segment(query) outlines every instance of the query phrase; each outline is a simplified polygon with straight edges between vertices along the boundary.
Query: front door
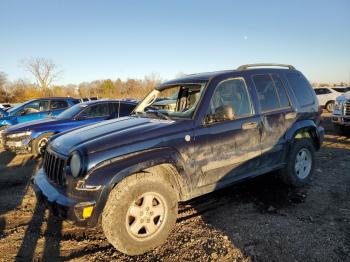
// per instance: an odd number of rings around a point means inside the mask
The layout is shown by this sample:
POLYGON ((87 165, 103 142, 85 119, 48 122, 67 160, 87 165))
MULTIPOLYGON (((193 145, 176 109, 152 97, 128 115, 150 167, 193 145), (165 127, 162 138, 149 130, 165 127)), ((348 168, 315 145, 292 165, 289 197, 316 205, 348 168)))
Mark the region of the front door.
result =
POLYGON ((198 176, 197 188, 212 185, 213 189, 222 185, 243 177, 250 173, 259 166, 259 160, 261 155, 260 144, 260 118, 255 115, 253 109, 249 92, 243 78, 233 78, 222 81, 218 84, 211 99, 207 113, 205 124, 195 130, 195 150, 196 168, 198 176), (230 112, 231 108, 234 116, 222 116, 223 112, 230 112))

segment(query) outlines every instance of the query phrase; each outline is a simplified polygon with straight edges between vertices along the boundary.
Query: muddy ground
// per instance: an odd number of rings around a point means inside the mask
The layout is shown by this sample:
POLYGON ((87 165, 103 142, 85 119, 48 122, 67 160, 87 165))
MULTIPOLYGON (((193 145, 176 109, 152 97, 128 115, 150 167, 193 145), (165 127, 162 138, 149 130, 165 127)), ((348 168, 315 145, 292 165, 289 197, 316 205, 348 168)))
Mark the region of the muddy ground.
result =
POLYGON ((30 178, 41 163, 27 155, 16 156, 0 150, 0 261, 57 261, 104 261, 108 260, 127 261, 208 261, 212 260, 225 261, 350 261, 350 138, 334 134, 326 116, 325 125, 327 130, 326 141, 321 151, 317 153, 317 165, 311 185, 298 190, 285 187, 273 174, 265 175, 214 193, 203 196, 186 203, 181 204, 176 227, 166 243, 162 246, 142 256, 128 257, 115 250, 106 240, 100 228, 86 230, 58 220, 36 202, 34 194, 29 185, 30 178))

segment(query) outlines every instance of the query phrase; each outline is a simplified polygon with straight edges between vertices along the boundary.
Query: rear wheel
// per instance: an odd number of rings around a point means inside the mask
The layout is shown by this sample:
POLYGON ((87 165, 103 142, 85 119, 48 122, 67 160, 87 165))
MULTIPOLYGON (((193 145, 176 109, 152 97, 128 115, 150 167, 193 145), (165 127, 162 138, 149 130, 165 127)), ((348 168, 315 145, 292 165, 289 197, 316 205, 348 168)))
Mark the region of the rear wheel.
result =
POLYGON ((315 150, 311 139, 305 138, 301 139, 296 139, 292 146, 292 147, 288 156, 287 166, 281 170, 281 175, 284 182, 289 185, 297 187, 306 185, 310 180, 314 170, 314 166, 315 160, 314 154, 315 150))
POLYGON ((144 253, 162 244, 167 238, 176 222, 178 203, 177 194, 170 182, 163 177, 154 175, 149 173, 139 173, 123 179, 111 192, 102 215, 102 227, 105 235, 108 240, 115 248, 124 253, 130 255, 136 255, 144 253))
POLYGON ((44 134, 35 139, 32 144, 32 152, 34 156, 42 156, 45 152, 47 144, 48 141, 51 136, 51 134, 44 134))

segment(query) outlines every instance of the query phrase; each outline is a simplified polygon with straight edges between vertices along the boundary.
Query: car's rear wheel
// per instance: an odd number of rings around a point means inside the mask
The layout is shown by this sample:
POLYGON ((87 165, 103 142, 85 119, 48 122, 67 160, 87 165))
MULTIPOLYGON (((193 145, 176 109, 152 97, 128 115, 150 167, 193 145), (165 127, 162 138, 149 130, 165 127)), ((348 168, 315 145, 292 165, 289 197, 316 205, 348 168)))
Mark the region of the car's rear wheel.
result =
POLYGON ((333 101, 329 101, 325 106, 326 110, 329 112, 333 112, 335 102, 333 101))
POLYGON ((136 255, 144 253, 162 244, 167 238, 176 222, 178 203, 177 193, 174 188, 166 178, 148 173, 138 173, 122 180, 111 192, 102 215, 102 227, 105 235, 109 242, 118 250, 129 255, 136 255))
POLYGON ((289 185, 297 187, 306 185, 310 180, 312 175, 313 175, 315 159, 314 153, 315 151, 314 146, 311 140, 312 139, 304 138, 302 139, 296 139, 293 144, 288 156, 287 163, 286 167, 281 170, 281 175, 284 182, 289 185))
POLYGON ((32 143, 32 152, 34 156, 42 156, 45 152, 48 141, 51 136, 51 134, 44 134, 36 138, 32 143))

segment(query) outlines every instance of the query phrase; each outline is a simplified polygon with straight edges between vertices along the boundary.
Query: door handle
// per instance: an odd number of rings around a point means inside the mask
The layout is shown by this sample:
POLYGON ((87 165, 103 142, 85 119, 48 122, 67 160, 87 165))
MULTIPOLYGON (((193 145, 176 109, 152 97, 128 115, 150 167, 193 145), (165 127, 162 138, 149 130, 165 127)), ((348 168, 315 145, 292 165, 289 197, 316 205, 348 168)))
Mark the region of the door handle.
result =
POLYGON ((252 129, 256 128, 258 125, 258 123, 256 122, 247 122, 242 124, 242 128, 243 130, 252 129))
POLYGON ((297 113, 295 112, 291 112, 286 114, 285 113, 285 118, 286 120, 291 119, 295 119, 297 115, 297 113))

